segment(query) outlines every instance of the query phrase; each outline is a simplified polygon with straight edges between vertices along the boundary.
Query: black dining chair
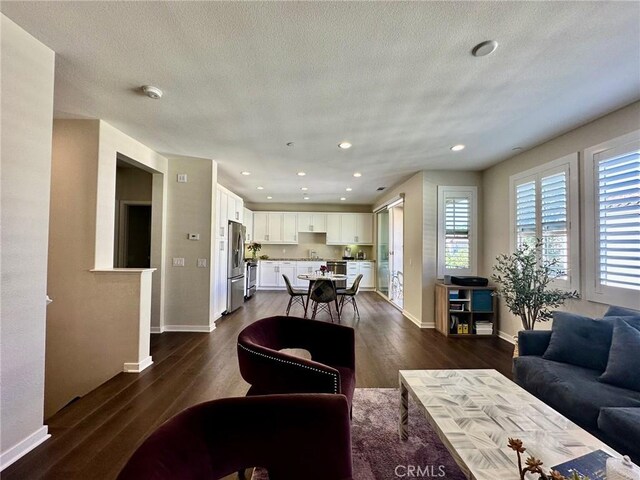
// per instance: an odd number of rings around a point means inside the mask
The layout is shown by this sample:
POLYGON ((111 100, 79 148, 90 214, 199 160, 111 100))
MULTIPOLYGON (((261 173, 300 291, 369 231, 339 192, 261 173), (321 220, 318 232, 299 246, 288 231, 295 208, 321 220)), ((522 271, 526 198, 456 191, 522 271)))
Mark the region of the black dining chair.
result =
POLYGON ((308 293, 299 290, 295 290, 292 286, 290 281, 287 275, 283 274, 282 276, 285 282, 286 287, 287 291, 290 296, 286 311, 286 315, 288 316, 291 308, 294 303, 299 303, 304 310, 305 304, 304 298, 308 293))
POLYGON ((315 319, 318 311, 324 310, 328 312, 332 322, 334 321, 331 309, 332 302, 335 306, 338 322, 340 322, 340 312, 337 298, 337 294, 335 284, 331 279, 327 278, 327 279, 316 279, 312 285, 309 299, 312 303, 313 309, 311 318, 315 319))
POLYGON ((352 303, 354 312, 360 320, 360 316, 356 300, 356 296, 358 292, 360 283, 364 275, 359 274, 354 281, 351 287, 347 289, 338 289, 336 294, 340 297, 339 306, 339 311, 341 315, 345 303, 352 303))

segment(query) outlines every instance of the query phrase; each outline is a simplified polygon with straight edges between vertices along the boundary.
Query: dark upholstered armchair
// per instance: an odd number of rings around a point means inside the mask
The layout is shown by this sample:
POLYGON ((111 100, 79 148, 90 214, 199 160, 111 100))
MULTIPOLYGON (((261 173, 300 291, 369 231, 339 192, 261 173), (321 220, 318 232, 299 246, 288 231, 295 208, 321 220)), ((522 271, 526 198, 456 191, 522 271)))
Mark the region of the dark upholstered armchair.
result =
POLYGON ((355 351, 354 330, 349 327, 313 320, 294 317, 276 316, 258 320, 244 329, 238 336, 238 355, 240 370, 243 378, 252 385, 247 395, 257 395, 291 393, 343 393, 351 406, 355 385, 355 351), (309 350, 311 356, 311 361, 278 351, 286 348, 297 348, 309 350))
POLYGON ((266 468, 271 480, 296 480, 303 477, 310 480, 344 480, 352 478, 352 468, 349 411, 344 395, 304 394, 300 395, 276 395, 221 399, 197 405, 182 412, 161 426, 146 439, 129 460, 119 475, 117 480, 216 480, 243 469, 258 466, 266 468))

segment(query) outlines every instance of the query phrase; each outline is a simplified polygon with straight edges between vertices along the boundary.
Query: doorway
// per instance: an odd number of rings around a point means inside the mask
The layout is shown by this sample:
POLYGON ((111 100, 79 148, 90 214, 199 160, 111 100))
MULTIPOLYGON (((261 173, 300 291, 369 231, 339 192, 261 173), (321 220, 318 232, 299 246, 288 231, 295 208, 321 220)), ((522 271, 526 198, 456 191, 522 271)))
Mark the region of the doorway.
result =
POLYGON ((151 218, 152 208, 150 202, 143 202, 121 201, 120 208, 120 236, 118 258, 119 256, 118 268, 150 268, 151 260, 151 218))
POLYGON ((404 251, 404 206, 402 198, 384 207, 376 213, 377 223, 377 291, 386 299, 399 308, 403 309, 403 294, 404 280, 403 273, 404 251))

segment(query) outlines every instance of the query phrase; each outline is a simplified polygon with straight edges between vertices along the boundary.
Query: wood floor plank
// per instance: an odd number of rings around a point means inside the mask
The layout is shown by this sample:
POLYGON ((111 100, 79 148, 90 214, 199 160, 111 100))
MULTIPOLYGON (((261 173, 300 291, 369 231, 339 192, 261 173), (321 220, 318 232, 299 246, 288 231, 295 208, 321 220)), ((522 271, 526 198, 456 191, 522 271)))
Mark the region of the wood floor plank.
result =
MULTIPOLYGON (((244 395, 249 387, 239 373, 236 349, 237 337, 241 330, 257 319, 284 313, 288 299, 287 293, 261 291, 240 309, 218 321, 216 330, 209 334, 195 333, 167 333, 152 336, 151 346, 154 365, 139 374, 120 374, 46 420, 53 437, 1 473, 3 480, 21 479, 113 479, 134 450, 153 430, 170 417, 194 404, 218 398, 244 395)), ((493 368, 510 377, 512 345, 497 338, 472 340, 447 338, 430 329, 420 329, 374 292, 362 292, 357 298, 361 318, 357 319, 349 305, 345 308, 341 323, 355 328, 357 387, 397 387, 399 369, 493 368)), ((330 321, 328 315, 323 314, 318 321, 330 321)), ((296 310, 293 314, 303 314, 296 310)))

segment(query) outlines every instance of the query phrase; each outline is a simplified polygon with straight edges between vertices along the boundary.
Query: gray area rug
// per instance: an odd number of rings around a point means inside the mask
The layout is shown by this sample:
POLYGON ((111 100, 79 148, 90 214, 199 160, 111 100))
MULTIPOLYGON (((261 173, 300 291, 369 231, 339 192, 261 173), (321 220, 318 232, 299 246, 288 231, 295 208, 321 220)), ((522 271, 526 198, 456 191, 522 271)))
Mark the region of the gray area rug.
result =
MULTIPOLYGON (((414 402, 410 398, 409 423, 409 439, 405 442, 400 441, 398 433, 399 401, 398 389, 359 389, 355 391, 353 406, 352 440, 354 480, 391 480, 403 478, 436 478, 448 480, 465 480, 464 476, 447 450, 418 409, 414 402)), ((256 469, 252 480, 267 480, 268 476, 264 470, 256 469)))

